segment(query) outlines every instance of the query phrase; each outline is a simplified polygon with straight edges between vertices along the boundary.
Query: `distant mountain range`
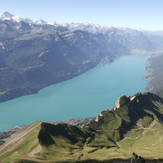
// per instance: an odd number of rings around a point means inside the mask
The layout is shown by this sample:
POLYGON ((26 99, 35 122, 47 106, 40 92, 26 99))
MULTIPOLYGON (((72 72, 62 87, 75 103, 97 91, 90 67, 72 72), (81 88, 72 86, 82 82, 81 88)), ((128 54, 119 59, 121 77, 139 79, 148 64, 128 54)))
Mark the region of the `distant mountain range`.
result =
MULTIPOLYGON (((48 24, 53 26, 58 27, 60 26, 69 28, 69 30, 81 30, 88 31, 94 33, 104 33, 108 31, 109 30, 115 29, 116 27, 101 26, 98 24, 92 24, 85 22, 74 23, 76 22, 69 23, 65 22, 66 23, 58 23, 55 21, 48 22, 42 19, 38 20, 35 21, 28 18, 23 18, 19 16, 15 15, 12 14, 6 11, 0 14, 0 20, 9 20, 17 22, 24 21, 24 22, 29 24, 44 25, 48 24)), ((140 29, 139 31, 156 34, 159 35, 163 35, 163 30, 156 30, 140 29)), ((129 28, 121 28, 123 27, 117 29, 122 30, 127 30, 131 31, 131 29, 129 28)))
POLYGON ((0 14, 0 19, 3 20, 8 20, 17 22, 24 21, 25 23, 38 24, 43 25, 48 23, 42 20, 36 21, 32 21, 31 19, 27 18, 21 18, 20 16, 16 16, 8 12, 4 12, 0 14))
MULTIPOLYGON (((61 28, 65 30, 68 29, 71 31, 79 30, 86 31, 96 34, 101 33, 105 35, 108 35, 110 38, 115 39, 122 43, 125 42, 124 45, 128 44, 128 41, 126 44, 126 40, 131 39, 130 44, 132 43, 131 48, 139 48, 138 46, 134 47, 134 44, 136 44, 139 42, 135 42, 135 38, 136 34, 137 36, 141 45, 143 43, 145 42, 140 42, 140 40, 144 41, 144 39, 149 38, 146 40, 152 42, 153 38, 150 38, 154 35, 157 35, 162 36, 156 39, 162 40, 163 32, 163 31, 157 30, 137 30, 129 28, 120 28, 104 26, 101 26, 97 24, 92 24, 84 22, 76 23, 75 22, 71 23, 58 23, 55 21, 47 22, 41 19, 36 21, 34 21, 28 18, 21 18, 20 16, 16 16, 8 12, 4 12, 0 14, 0 20, 9 20, 15 22, 20 22, 22 21, 28 24, 38 25, 45 26, 51 25, 55 27, 56 28, 61 28), (141 40, 140 38, 141 36, 141 40)), ((158 42, 155 43, 155 47, 154 48, 152 43, 151 45, 151 49, 149 50, 155 50, 153 49, 157 48, 157 44, 158 42)), ((154 41, 157 41, 155 38, 154 41)))
POLYGON ((79 23, 57 23, 56 21, 46 22, 46 21, 41 19, 39 20, 34 21, 28 18, 21 18, 20 16, 16 16, 8 12, 4 12, 0 14, 0 20, 8 20, 17 22, 24 21, 26 23, 38 25, 45 25, 47 24, 52 25, 56 27, 63 26, 63 27, 67 27, 71 30, 81 29, 80 30, 88 29, 90 28, 93 33, 97 33, 99 31, 104 30, 104 31, 109 29, 113 27, 107 27, 106 25, 106 27, 95 24, 83 23, 85 22, 79 23))
MULTIPOLYGON (((0 74, 2 76, 0 79, 0 102, 6 101, 27 94, 36 93, 41 89, 45 87, 74 77, 100 64, 102 65, 106 63, 111 62, 118 56, 136 54, 160 54, 163 49, 163 35, 156 35, 148 31, 141 31, 128 28, 102 27, 102 26, 86 23, 66 23, 62 24, 52 23, 48 23, 42 20, 38 21, 33 21, 27 18, 23 18, 13 15, 8 12, 0 14, 0 74)), ((150 85, 151 88, 156 86, 150 85)))
POLYGON ((120 28, 104 26, 101 26, 97 24, 92 24, 84 22, 76 23, 75 22, 71 23, 57 23, 56 21, 46 22, 47 21, 41 19, 36 21, 34 21, 28 18, 21 18, 20 16, 16 16, 8 12, 4 12, 0 14, 0 20, 9 20, 15 22, 20 22, 22 21, 30 25, 39 25, 43 27, 41 28, 46 28, 46 26, 54 26, 50 28, 54 28, 54 27, 59 29, 66 30, 66 29, 72 31, 78 30, 87 31, 91 33, 97 34, 101 33, 110 37, 111 38, 116 40, 125 45, 125 46, 131 44, 130 46, 132 46, 129 48, 142 49, 142 48, 141 45, 144 44, 143 47, 145 44, 147 45, 149 49, 143 49, 144 50, 153 50, 160 49, 160 47, 162 51, 162 46, 159 44, 160 40, 163 41, 163 31, 157 30, 151 30, 145 29, 139 30, 128 28, 120 28), (140 44, 138 48, 137 46, 138 42, 140 44), (148 39, 146 41, 147 43, 143 42, 146 40, 144 39, 148 39), (137 41, 136 39, 135 35, 136 37, 137 35, 137 41), (152 41, 152 44, 149 44, 151 43, 152 41), (152 37, 154 36, 155 38, 152 37), (157 35, 157 39, 156 37, 157 35))

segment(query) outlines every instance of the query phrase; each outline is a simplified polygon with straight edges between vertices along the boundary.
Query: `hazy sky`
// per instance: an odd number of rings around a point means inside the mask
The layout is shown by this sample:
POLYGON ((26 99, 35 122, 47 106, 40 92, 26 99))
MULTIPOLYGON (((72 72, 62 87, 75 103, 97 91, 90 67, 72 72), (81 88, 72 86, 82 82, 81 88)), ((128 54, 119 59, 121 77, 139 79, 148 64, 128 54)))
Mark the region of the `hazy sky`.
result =
POLYGON ((126 27, 137 29, 143 28, 148 29, 156 29, 163 30, 163 0, 0 0, 0 13, 7 11, 14 15, 18 15, 23 18, 29 18, 33 20, 37 20, 42 19, 46 21, 57 21, 55 22, 60 23, 69 22, 67 23, 76 22, 74 23, 81 22, 86 22, 90 23, 99 24, 103 26, 126 27))

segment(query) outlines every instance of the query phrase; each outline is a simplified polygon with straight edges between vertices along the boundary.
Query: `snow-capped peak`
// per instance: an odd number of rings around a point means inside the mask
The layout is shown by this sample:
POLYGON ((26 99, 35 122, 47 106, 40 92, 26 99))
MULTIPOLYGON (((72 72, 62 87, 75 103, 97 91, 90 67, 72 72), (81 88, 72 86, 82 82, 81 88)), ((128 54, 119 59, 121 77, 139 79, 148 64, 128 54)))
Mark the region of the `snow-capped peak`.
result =
POLYGON ((30 19, 26 18, 22 18, 18 16, 15 16, 9 13, 10 12, 5 12, 0 14, 0 19, 5 20, 10 20, 18 22, 23 21, 26 23, 31 24, 43 25, 48 24, 52 25, 56 27, 62 26, 65 27, 69 28, 69 30, 76 30, 78 29, 94 33, 99 33, 107 31, 107 30, 111 28, 107 26, 101 26, 97 24, 92 24, 85 22, 73 23, 75 22, 69 23, 58 23, 54 21, 52 21, 48 23, 45 21, 41 19, 37 21, 33 21, 30 19))
POLYGON ((0 14, 0 19, 3 20, 11 20, 17 22, 24 21, 25 23, 34 24, 43 25, 47 24, 47 22, 41 19, 37 21, 33 21, 30 19, 26 18, 22 18, 18 16, 10 14, 9 12, 4 12, 0 14))
POLYGON ((25 19, 20 17, 16 15, 13 15, 8 12, 4 12, 0 14, 0 19, 3 20, 11 20, 17 22, 23 21, 27 23, 33 23, 33 21, 27 18, 25 18, 25 19))
POLYGON ((47 24, 47 22, 41 19, 37 21, 34 21, 34 24, 43 25, 47 24))
POLYGON ((57 26, 57 22, 55 21, 51 21, 48 23, 46 23, 52 25, 57 26))
POLYGON ((33 21, 30 19, 26 18, 22 18, 22 22, 23 20, 24 22, 29 24, 33 24, 33 21))
POLYGON ((5 20, 11 20, 14 15, 13 15, 8 12, 4 12, 0 14, 0 19, 5 20))
POLYGON ((5 20, 12 20, 18 22, 22 21, 22 18, 18 16, 10 14, 9 12, 5 12, 0 14, 0 19, 5 20))
POLYGON ((16 15, 11 18, 15 21, 18 22, 22 21, 22 18, 16 15))

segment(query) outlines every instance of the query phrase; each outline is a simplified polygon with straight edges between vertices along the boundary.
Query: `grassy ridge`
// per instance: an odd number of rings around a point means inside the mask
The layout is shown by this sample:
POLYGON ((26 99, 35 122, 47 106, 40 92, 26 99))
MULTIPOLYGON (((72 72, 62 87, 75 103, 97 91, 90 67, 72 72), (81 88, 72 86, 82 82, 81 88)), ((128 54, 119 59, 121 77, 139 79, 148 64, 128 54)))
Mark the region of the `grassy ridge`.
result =
POLYGON ((32 124, 20 130, 11 136, 6 143, 0 146, 0 162, 5 163, 13 161, 18 162, 43 162, 45 163, 62 162, 113 162, 116 160, 127 161, 129 162, 131 155, 133 151, 149 160, 159 160, 163 159, 162 153, 163 145, 163 135, 162 137, 163 129, 163 99, 156 95, 151 93, 139 93, 130 97, 123 96, 117 100, 117 104, 113 109, 104 111, 96 118, 96 121, 87 123, 80 128, 63 123, 55 125, 39 122, 32 124))
POLYGON ((31 125, 20 130, 11 136, 10 139, 7 140, 6 143, 1 146, 1 152, 0 157, 2 162, 4 159, 6 163, 7 162, 14 160, 12 159, 19 159, 21 155, 22 156, 24 157, 27 155, 32 155, 32 151, 40 147, 40 150, 42 147, 38 144, 37 137, 38 133, 40 129, 40 126, 41 122, 38 122, 31 125), (9 156, 11 157, 8 157, 9 156))

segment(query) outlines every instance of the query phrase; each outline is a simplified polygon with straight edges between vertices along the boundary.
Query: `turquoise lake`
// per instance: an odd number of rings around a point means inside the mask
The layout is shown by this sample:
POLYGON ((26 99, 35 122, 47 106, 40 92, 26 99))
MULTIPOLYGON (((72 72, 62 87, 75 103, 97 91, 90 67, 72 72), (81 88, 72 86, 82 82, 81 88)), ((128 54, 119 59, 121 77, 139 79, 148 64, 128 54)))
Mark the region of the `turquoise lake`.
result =
POLYGON ((134 95, 138 92, 143 92, 147 84, 147 81, 142 80, 142 76, 146 74, 146 62, 150 55, 130 55, 116 58, 114 62, 103 66, 99 66, 90 70, 83 74, 70 80, 65 81, 45 88, 43 89, 37 94, 25 96, 12 100, 6 102, 0 103, 0 132, 11 128, 16 126, 20 126, 30 124, 39 121, 51 122, 54 121, 67 120, 71 118, 84 118, 91 117, 99 115, 101 111, 108 109, 114 106, 118 98, 123 95, 130 96, 134 95))

